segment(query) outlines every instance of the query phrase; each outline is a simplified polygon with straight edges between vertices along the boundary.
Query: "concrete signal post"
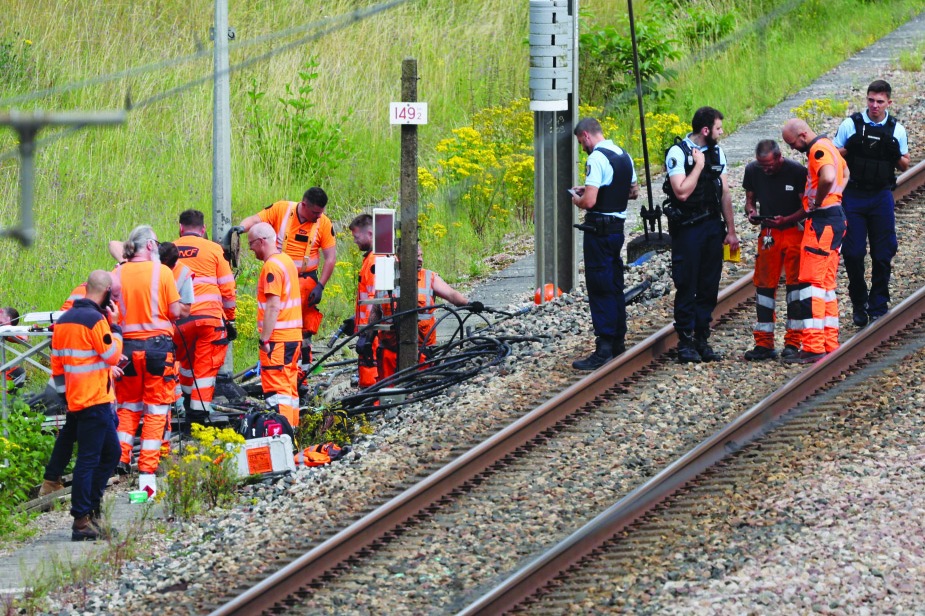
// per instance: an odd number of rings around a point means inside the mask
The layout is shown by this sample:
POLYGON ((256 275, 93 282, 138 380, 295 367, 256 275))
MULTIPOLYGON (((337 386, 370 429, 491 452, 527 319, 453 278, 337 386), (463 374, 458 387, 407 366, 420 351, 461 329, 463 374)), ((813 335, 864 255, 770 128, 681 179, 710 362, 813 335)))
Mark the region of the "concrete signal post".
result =
POLYGON ((546 283, 568 292, 577 285, 577 234, 573 226, 577 218, 567 190, 577 183, 577 147, 572 133, 577 120, 578 106, 578 32, 577 28, 578 0, 530 0, 530 108, 534 113, 535 188, 535 224, 536 286, 540 290, 538 302, 546 301, 544 290, 546 283))

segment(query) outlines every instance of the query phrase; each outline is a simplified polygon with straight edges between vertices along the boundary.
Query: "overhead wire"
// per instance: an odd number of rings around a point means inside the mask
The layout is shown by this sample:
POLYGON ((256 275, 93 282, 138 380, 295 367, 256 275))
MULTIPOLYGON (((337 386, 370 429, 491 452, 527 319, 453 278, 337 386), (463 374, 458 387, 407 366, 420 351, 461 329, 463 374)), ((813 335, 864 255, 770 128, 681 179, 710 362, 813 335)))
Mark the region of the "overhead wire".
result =
MULTIPOLYGON (((314 41, 381 13, 395 8, 413 0, 390 0, 368 8, 354 11, 269 35, 244 43, 237 43, 233 49, 229 46, 229 53, 242 47, 294 35, 307 30, 316 30, 310 34, 230 66, 226 69, 218 72, 213 71, 205 75, 137 102, 128 104, 127 112, 133 112, 211 81, 217 77, 228 75, 236 71, 244 69, 282 53, 314 41)), ((38 92, 33 97, 20 100, 28 95, 0 100, 0 106, 17 104, 78 89, 173 66, 204 57, 212 54, 212 50, 206 50, 190 55, 112 74, 38 92)), ((86 125, 75 125, 58 131, 50 136, 35 141, 35 148, 45 147, 82 129, 86 125)), ((12 149, 0 154, 0 162, 18 156, 18 149, 12 149)))

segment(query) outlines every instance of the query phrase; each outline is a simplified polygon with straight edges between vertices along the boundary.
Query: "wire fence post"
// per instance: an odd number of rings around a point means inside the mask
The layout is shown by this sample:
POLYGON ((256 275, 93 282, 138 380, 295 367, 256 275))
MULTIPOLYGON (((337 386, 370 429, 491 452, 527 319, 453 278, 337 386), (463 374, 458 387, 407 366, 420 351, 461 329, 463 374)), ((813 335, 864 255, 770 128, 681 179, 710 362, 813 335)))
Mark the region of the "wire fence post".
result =
MULTIPOLYGON (((399 297, 399 312, 414 311, 418 305, 417 260, 418 224, 417 143, 417 124, 403 124, 401 128, 401 166, 400 177, 401 225, 399 297)), ((418 364, 418 315, 414 312, 409 312, 399 318, 397 323, 399 344, 398 370, 403 370, 418 364)), ((417 102, 417 63, 415 58, 404 58, 402 65, 402 102, 417 102)))

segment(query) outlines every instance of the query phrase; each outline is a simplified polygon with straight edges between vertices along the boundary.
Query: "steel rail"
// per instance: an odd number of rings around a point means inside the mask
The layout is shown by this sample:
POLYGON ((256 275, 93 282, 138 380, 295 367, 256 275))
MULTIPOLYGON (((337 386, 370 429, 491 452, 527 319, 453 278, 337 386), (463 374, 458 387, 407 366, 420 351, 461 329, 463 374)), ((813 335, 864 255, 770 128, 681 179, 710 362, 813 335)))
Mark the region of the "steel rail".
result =
POLYGON ((766 399, 751 408, 712 436, 705 440, 568 537, 517 571, 503 582, 457 613, 461 616, 503 613, 514 608, 551 582, 560 572, 564 571, 650 511, 657 505, 722 459, 741 448, 765 432, 772 423, 822 388, 834 378, 847 371, 880 345, 925 315, 925 286, 869 326, 862 330, 838 349, 798 375, 766 399))
MULTIPOLYGON (((212 612, 212 616, 262 613, 307 585, 402 524, 488 469, 511 453, 620 382, 630 378, 637 372, 656 360, 676 345, 678 338, 672 325, 668 325, 634 346, 622 355, 563 391, 434 473, 331 537, 291 563, 212 612)), ((727 287, 720 294, 714 316, 718 319, 730 312, 753 296, 752 275, 748 274, 727 287)))
MULTIPOLYGON (((598 370, 573 385, 428 477, 406 490, 233 599, 212 611, 210 616, 263 613, 331 571, 354 555, 386 536, 408 520, 490 468, 511 453, 620 382, 627 380, 677 345, 678 338, 673 325, 667 325, 598 370)), ((713 317, 718 320, 753 296, 752 274, 750 272, 721 291, 713 317)), ((897 201, 921 186, 925 169, 924 161, 899 176, 894 196, 897 201)), ((887 325, 885 320, 862 332, 863 339, 887 325)), ((837 359, 834 353, 822 363, 829 365, 837 359)), ((818 366, 802 374, 815 374, 818 366)))

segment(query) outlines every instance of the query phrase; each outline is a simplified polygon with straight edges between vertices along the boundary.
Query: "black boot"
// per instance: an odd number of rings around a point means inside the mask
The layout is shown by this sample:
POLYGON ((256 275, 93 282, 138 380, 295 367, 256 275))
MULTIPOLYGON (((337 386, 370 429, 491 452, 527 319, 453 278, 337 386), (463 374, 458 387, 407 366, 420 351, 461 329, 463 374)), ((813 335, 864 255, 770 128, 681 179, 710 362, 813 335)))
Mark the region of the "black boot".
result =
POLYGON ((697 352, 700 354, 702 361, 707 362, 720 361, 723 359, 721 355, 715 352, 708 343, 708 341, 710 334, 709 330, 703 330, 695 332, 694 343, 697 352))
POLYGON ((596 338, 596 350, 588 358, 573 362, 572 367, 577 370, 588 371, 592 371, 598 369, 614 357, 614 349, 613 340, 609 337, 600 336, 596 338))
POLYGON ((695 347, 693 336, 691 330, 676 330, 679 337, 677 363, 698 363, 702 361, 701 355, 695 347))
POLYGON ((92 523, 88 514, 74 520, 72 527, 72 541, 94 541, 98 539, 100 535, 98 530, 92 523))

